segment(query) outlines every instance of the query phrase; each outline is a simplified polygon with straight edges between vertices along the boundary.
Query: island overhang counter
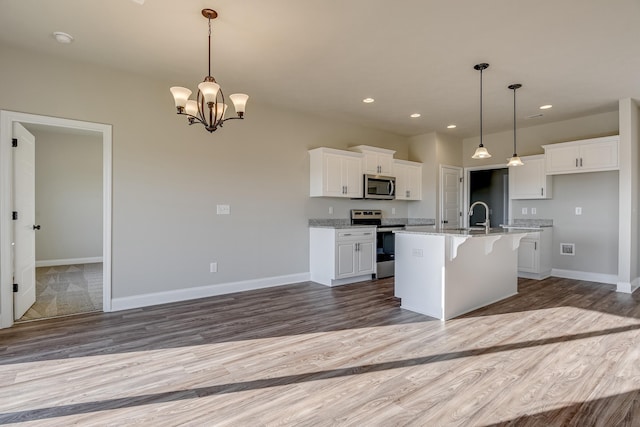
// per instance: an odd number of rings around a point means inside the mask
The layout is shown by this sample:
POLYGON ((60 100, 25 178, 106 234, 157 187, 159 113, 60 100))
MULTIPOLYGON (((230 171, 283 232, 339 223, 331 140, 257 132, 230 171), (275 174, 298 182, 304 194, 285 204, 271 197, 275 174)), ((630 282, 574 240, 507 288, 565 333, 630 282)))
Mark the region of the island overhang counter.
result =
POLYGON ((413 311, 443 320, 449 319, 517 294, 517 262, 520 240, 533 230, 523 229, 459 230, 438 230, 431 227, 414 227, 408 230, 396 231, 395 248, 395 296, 401 299, 401 307, 413 311))

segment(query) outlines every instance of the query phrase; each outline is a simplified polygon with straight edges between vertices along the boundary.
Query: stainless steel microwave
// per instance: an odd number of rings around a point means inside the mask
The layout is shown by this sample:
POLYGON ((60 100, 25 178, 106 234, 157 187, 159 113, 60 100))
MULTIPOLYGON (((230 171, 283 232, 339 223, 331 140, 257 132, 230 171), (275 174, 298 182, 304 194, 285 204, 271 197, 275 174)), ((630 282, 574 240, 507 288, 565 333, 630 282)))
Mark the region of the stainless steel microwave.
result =
POLYGON ((391 199, 395 199, 395 190, 396 178, 394 177, 374 175, 364 175, 364 182, 363 189, 365 199, 383 199, 387 200, 391 199))

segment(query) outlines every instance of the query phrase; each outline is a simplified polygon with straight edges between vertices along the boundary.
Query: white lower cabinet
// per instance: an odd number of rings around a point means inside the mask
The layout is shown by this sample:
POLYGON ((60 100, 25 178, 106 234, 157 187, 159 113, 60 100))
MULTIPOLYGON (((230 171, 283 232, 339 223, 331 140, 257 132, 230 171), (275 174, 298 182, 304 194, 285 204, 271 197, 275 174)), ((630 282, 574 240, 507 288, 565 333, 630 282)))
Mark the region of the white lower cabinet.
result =
POLYGON ((544 227, 541 232, 530 233, 521 239, 518 251, 518 276, 520 277, 540 280, 550 276, 552 267, 551 263, 552 245, 552 227, 544 227))
POLYGON ((334 286, 366 280, 370 280, 375 271, 376 228, 349 228, 341 229, 314 227, 310 229, 310 280, 329 286, 334 286))

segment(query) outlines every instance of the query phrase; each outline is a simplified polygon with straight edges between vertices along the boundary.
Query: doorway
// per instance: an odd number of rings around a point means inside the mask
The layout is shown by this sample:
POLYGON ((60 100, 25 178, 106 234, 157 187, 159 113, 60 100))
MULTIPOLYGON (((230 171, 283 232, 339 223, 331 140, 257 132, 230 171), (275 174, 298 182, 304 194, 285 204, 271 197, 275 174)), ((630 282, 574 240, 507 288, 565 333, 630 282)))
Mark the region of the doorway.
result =
MULTIPOLYGON (((102 311, 111 311, 111 165, 112 137, 111 126, 102 124, 6 111, 0 111, 0 189, 2 194, 0 198, 0 280, 2 284, 0 288, 0 328, 10 327, 14 322, 14 297, 12 292, 14 243, 18 243, 13 234, 12 211, 14 186, 12 141, 14 124, 19 123, 27 127, 36 128, 41 127, 69 134, 92 134, 101 144, 101 192, 98 196, 101 200, 101 255, 102 267, 99 273, 102 291, 100 296, 102 300, 102 311)), ((86 256, 80 264, 67 264, 66 269, 77 273, 78 267, 87 261, 95 260, 99 257, 86 256)), ((96 268, 90 268, 92 275, 96 275, 96 268)), ((75 259, 67 257, 67 262, 75 259)))
POLYGON ((463 170, 459 167, 440 165, 440 194, 439 198, 440 204, 440 216, 439 220, 441 228, 458 228, 463 226, 462 222, 462 180, 463 170))
MULTIPOLYGON (((490 167, 468 170, 467 199, 466 210, 472 204, 477 201, 484 201, 489 207, 489 217, 491 226, 496 227, 502 224, 508 223, 509 217, 509 205, 508 176, 509 172, 508 168, 499 166, 490 167)), ((474 209, 473 215, 468 220, 468 225, 473 226, 478 223, 484 222, 485 218, 485 213, 483 209, 474 209)))

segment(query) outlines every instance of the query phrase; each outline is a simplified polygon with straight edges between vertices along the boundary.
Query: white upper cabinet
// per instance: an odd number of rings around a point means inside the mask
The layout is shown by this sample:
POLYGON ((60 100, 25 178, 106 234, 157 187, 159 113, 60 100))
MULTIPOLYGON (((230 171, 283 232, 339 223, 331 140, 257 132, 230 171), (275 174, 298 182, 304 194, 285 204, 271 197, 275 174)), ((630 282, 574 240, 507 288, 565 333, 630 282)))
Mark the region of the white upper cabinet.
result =
POLYGON ((552 198, 552 177, 545 173, 545 155, 532 156, 522 157, 523 166, 509 168, 509 191, 511 199, 547 199, 552 198))
POLYGON ((393 172, 393 156, 396 151, 387 149, 363 145, 350 147, 350 149, 361 153, 364 155, 363 166, 363 173, 367 174, 384 175, 392 176, 393 172))
POLYGON ((421 186, 422 178, 422 163, 420 163, 395 159, 393 166, 393 174, 396 178, 396 199, 401 200, 421 200, 422 198, 421 186))
POLYGON ((338 150, 329 148, 318 148, 309 151, 310 155, 310 197, 333 197, 356 198, 362 197, 363 174, 362 171, 362 154, 349 151, 338 150))
POLYGON ((614 136, 589 139, 556 144, 544 145, 545 153, 546 175, 560 174, 614 170, 619 169, 619 135, 614 136))

